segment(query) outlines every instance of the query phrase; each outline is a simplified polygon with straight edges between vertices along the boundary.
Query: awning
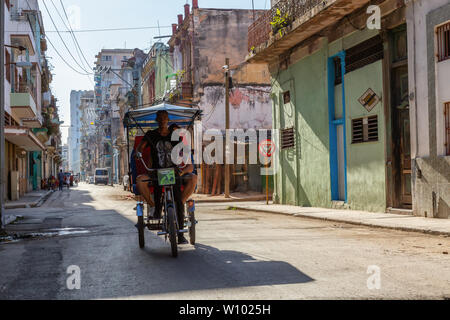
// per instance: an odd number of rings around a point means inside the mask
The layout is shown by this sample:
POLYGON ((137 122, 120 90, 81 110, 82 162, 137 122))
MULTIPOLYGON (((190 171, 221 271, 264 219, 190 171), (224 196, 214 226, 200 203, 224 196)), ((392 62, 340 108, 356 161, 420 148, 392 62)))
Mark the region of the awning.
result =
POLYGON ((165 103, 156 106, 140 109, 130 111, 126 113, 124 121, 124 125, 130 128, 142 127, 143 128, 154 128, 158 127, 156 120, 156 115, 158 111, 167 111, 169 115, 169 124, 175 123, 183 127, 192 123, 196 119, 200 119, 202 111, 199 109, 190 108, 172 105, 165 103))
POLYGON ((10 142, 28 151, 44 151, 45 147, 29 128, 21 127, 5 126, 5 139, 10 142))

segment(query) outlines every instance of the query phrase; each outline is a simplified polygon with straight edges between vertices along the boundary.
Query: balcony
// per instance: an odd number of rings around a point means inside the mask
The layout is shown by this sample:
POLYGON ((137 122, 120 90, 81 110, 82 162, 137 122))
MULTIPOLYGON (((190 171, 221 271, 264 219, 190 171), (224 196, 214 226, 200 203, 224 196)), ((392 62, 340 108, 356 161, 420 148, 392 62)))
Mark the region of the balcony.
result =
POLYGON ((192 83, 188 82, 183 82, 181 88, 182 86, 182 98, 185 99, 192 99, 193 97, 193 88, 192 83))
POLYGON ((10 94, 11 101, 10 104, 13 117, 18 118, 25 122, 24 125, 32 125, 30 127, 40 127, 42 124, 42 118, 39 114, 38 116, 35 100, 32 94, 31 94, 33 90, 30 88, 21 86, 19 92, 10 94))
POLYGON ((281 0, 276 4, 270 10, 249 26, 248 37, 248 49, 250 53, 247 59, 249 62, 262 63, 269 63, 277 60, 281 55, 294 46, 335 23, 353 11, 360 8, 369 3, 369 0, 289 0, 281 0), (274 23, 281 17, 280 23, 274 23))

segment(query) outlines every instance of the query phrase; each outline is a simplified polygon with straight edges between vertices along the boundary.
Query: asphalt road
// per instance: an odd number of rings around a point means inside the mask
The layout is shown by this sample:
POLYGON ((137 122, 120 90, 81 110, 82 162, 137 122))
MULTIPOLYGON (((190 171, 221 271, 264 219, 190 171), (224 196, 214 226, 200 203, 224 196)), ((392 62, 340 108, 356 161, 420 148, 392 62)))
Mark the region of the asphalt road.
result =
POLYGON ((197 204, 197 246, 182 246, 176 259, 171 257, 169 243, 146 230, 146 247, 142 251, 138 245, 134 201, 126 199, 126 194, 118 188, 82 184, 69 191, 55 192, 41 208, 15 210, 26 218, 8 227, 8 231, 29 235, 34 233, 34 237, 10 243, 0 243, 0 299, 262 299, 441 299, 450 297, 450 256, 450 238, 446 237, 371 228, 272 214, 227 210, 227 204, 197 204), (80 271, 80 289, 68 290, 69 266, 77 266, 80 271))

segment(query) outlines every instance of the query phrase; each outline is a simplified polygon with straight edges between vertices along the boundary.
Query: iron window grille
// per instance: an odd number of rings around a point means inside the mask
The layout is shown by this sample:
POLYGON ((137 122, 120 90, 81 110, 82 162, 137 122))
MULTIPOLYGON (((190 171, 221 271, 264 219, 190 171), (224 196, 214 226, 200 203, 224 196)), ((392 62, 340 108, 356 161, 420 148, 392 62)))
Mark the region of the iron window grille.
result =
POLYGON ((436 32, 437 36, 437 47, 438 53, 437 51, 438 62, 439 62, 450 59, 450 22, 447 23, 437 28, 436 32))
POLYGON ((446 155, 450 155, 450 102, 446 102, 444 106, 444 110, 445 128, 445 139, 446 155))
POLYGON ((378 119, 377 114, 373 116, 355 119, 352 120, 352 144, 355 144, 369 142, 374 142, 378 141, 378 119))
POLYGON ((281 132, 281 150, 284 150, 289 149, 295 147, 295 137, 294 128, 292 127, 293 128, 282 129, 281 132))
MULTIPOLYGON (((355 46, 347 50, 346 49, 345 65, 346 63, 345 70, 346 74, 364 67, 377 61, 383 59, 384 55, 384 50, 382 37, 378 35, 355 46)), ((340 58, 335 58, 335 85, 342 84, 341 62, 340 58)))

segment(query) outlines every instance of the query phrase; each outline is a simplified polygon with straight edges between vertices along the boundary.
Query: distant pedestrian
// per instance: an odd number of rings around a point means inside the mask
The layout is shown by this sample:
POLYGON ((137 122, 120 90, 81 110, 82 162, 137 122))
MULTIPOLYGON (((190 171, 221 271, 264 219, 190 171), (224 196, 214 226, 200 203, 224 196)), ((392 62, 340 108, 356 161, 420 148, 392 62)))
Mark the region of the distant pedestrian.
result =
POLYGON ((58 174, 59 187, 59 191, 62 191, 63 190, 64 180, 65 177, 63 172, 61 169, 60 172, 58 174))

